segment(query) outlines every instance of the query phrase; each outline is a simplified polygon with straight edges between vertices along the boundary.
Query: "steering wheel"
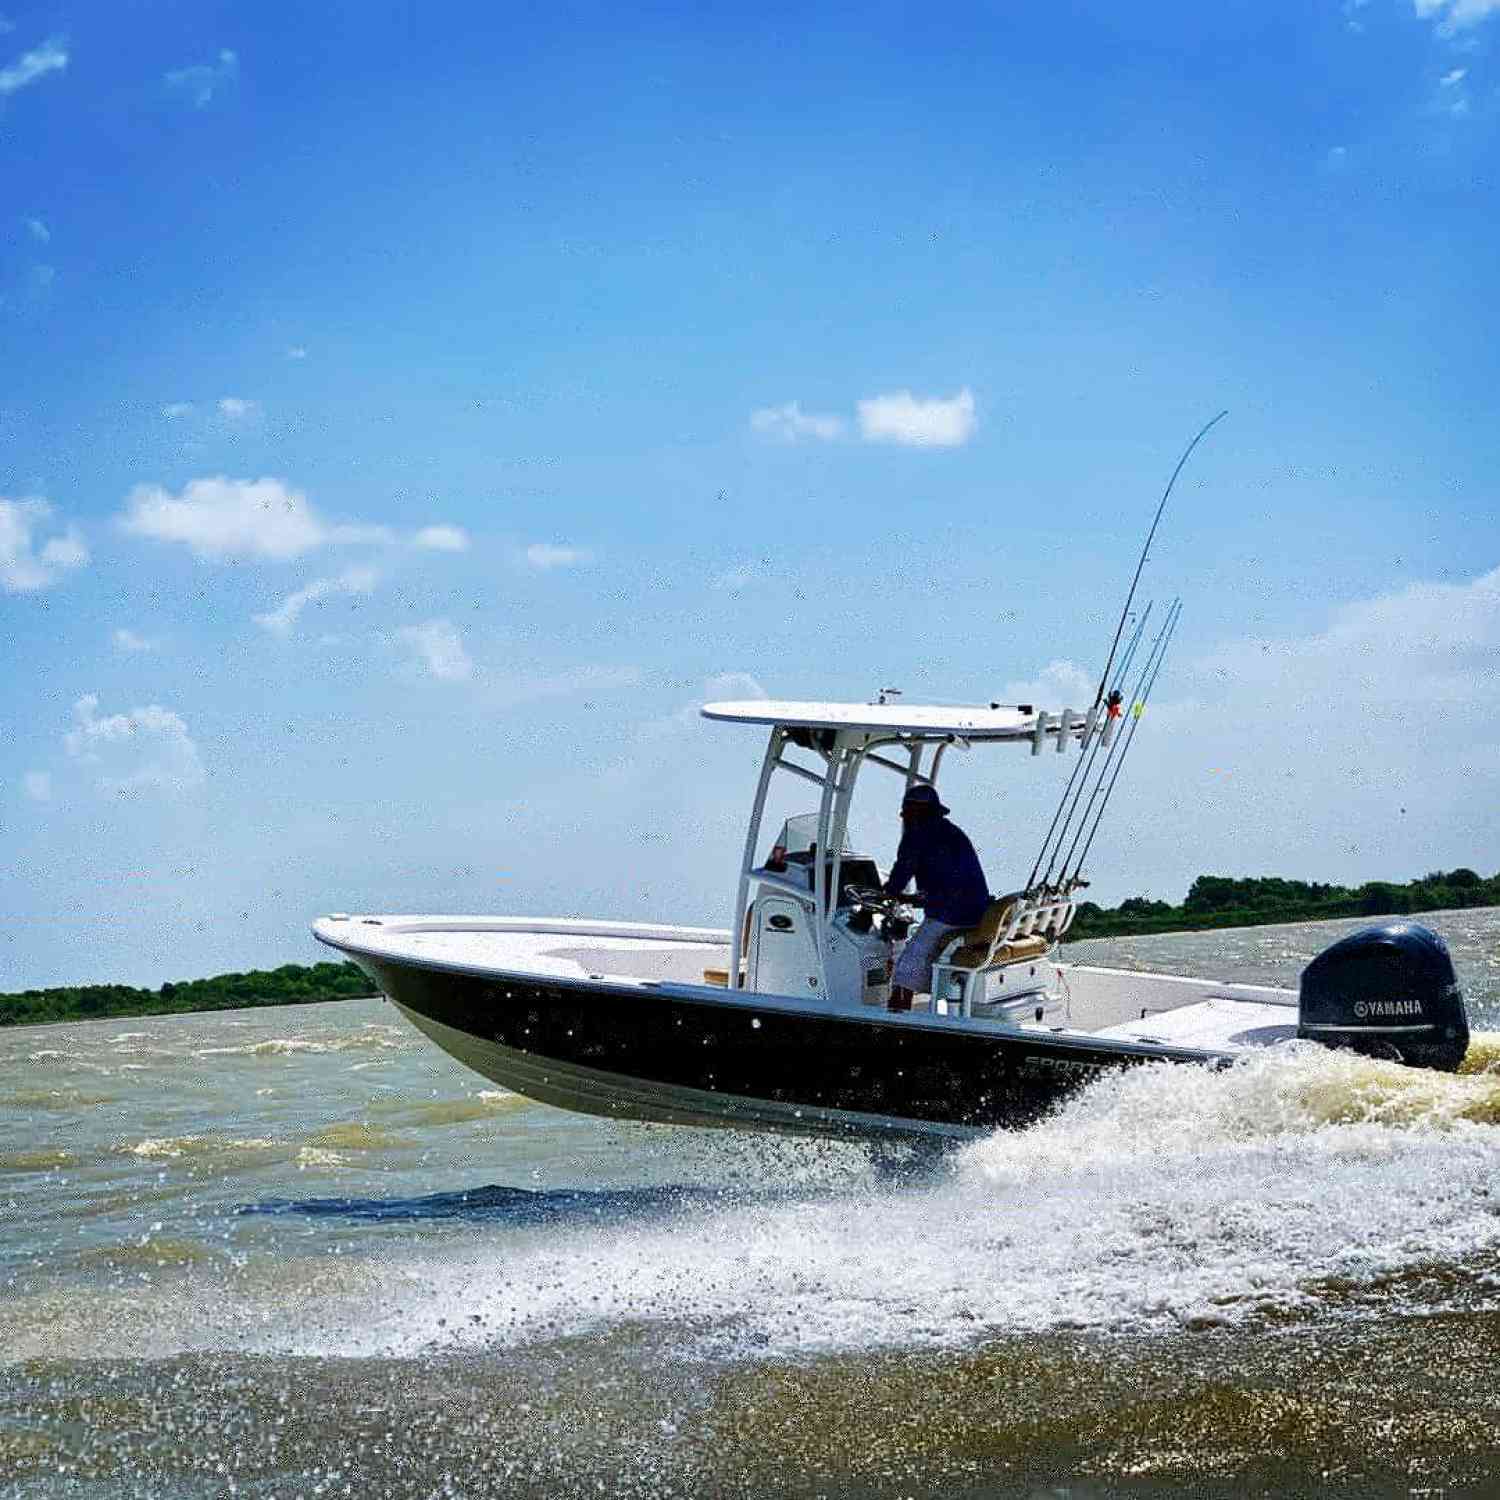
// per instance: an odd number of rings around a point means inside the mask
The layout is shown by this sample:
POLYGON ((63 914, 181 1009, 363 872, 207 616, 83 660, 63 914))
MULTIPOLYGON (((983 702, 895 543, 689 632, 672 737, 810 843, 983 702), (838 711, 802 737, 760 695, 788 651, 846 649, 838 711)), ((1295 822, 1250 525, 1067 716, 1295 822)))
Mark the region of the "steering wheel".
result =
POLYGON ((887 916, 901 916, 909 914, 903 898, 890 895, 880 888, 849 885, 845 887, 846 895, 858 905, 887 916))

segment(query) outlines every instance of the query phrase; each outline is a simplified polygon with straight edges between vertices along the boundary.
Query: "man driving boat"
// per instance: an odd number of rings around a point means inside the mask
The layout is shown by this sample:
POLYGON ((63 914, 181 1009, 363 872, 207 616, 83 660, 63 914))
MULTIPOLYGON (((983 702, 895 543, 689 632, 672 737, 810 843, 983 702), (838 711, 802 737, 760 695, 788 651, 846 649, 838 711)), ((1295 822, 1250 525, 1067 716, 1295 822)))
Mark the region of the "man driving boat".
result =
POLYGON ((970 839, 947 818, 950 809, 943 805, 934 787, 923 782, 909 787, 901 806, 903 831, 895 863, 884 888, 891 897, 899 897, 913 876, 918 882, 918 893, 913 899, 925 908, 924 920, 909 937, 893 971, 889 1008, 893 1011, 910 1011, 914 993, 930 991, 934 958, 948 939, 959 930, 973 927, 981 920, 990 901, 987 883, 970 839))

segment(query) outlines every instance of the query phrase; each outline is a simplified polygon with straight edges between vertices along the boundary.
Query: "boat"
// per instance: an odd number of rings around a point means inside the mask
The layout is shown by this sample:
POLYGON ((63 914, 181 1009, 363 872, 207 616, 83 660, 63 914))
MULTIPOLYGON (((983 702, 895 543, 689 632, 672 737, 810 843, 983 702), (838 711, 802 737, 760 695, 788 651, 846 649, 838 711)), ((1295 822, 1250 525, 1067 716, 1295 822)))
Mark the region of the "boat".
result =
POLYGON ((313 935, 357 963, 418 1030, 463 1064, 502 1086, 550 1105, 619 1120, 951 1144, 1036 1120, 1065 1095, 1105 1071, 1154 1061, 1224 1067, 1251 1051, 1301 1038, 1419 1066, 1455 1069, 1468 1046, 1468 1022, 1447 949, 1436 935, 1410 922, 1371 927, 1336 944, 1308 966, 1298 991, 1065 962, 1058 951, 1077 913, 1085 858, 1135 732, 1176 616, 1171 613, 1148 655, 1129 708, 1118 686, 1087 711, 1045 712, 1032 705, 906 706, 881 693, 876 703, 742 701, 705 704, 706 719, 770 731, 751 807, 729 928, 515 917, 330 914, 315 921, 313 935), (888 1009, 892 968, 914 914, 885 891, 875 855, 847 847, 851 806, 872 772, 894 793, 937 784, 953 749, 1079 756, 1047 842, 1055 857, 1020 890, 991 901, 979 926, 955 935, 934 963, 932 990, 905 1012, 888 1009), (809 786, 816 806, 764 837, 771 785, 789 778, 809 786))
POLYGON ((1064 962, 1061 951, 1088 883, 1084 871, 1182 613, 1177 599, 1153 628, 1153 606, 1131 612, 1144 566, 1178 474, 1222 411, 1188 443, 1156 508, 1091 705, 1050 711, 1031 704, 907 705, 889 688, 869 702, 732 701, 704 705, 706 719, 769 732, 751 807, 729 928, 515 917, 331 915, 316 920, 313 935, 357 963, 415 1026, 460 1062, 504 1087, 560 1108, 627 1120, 946 1144, 1029 1123, 1108 1070, 1159 1062, 1224 1067, 1262 1048, 1300 1041, 1350 1049, 1410 1066, 1456 1070, 1470 1038, 1464 1002, 1443 940, 1418 924, 1392 923, 1355 932, 1314 959, 1295 990, 1064 962), (1025 883, 989 902, 978 924, 954 934, 936 956, 930 992, 906 1009, 890 1009, 893 964, 911 930, 912 908, 885 890, 875 853, 848 847, 855 792, 877 773, 889 790, 937 789, 946 758, 954 751, 1075 755, 1050 828, 1025 883), (769 790, 787 780, 807 786, 811 808, 764 837, 769 790))

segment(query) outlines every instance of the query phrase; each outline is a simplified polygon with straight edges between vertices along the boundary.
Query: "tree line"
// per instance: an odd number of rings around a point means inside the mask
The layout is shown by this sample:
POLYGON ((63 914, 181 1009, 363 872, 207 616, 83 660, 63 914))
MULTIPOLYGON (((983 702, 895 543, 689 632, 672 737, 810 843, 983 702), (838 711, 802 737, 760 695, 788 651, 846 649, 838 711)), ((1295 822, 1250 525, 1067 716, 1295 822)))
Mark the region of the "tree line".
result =
POLYGON ((287 964, 273 970, 225 974, 209 978, 164 984, 156 990, 111 984, 55 987, 0 995, 0 1025, 178 1013, 319 1002, 366 996, 374 993, 373 983, 351 962, 321 962, 310 966, 287 964))
MULTIPOLYGON (((1376 881, 1353 887, 1269 877, 1198 876, 1180 906, 1136 895, 1109 909, 1087 901, 1080 903, 1069 937, 1073 939, 1270 924, 1363 916, 1374 917, 1483 906, 1500 906, 1500 873, 1487 879, 1464 867, 1400 884, 1376 881)), ((318 1002, 370 996, 374 985, 355 964, 345 961, 279 967, 161 985, 157 990, 117 985, 67 986, 0 995, 0 1025, 151 1015, 318 1002)))
POLYGON ((1203 875, 1194 880, 1181 906, 1137 895, 1109 909, 1087 901, 1080 903, 1069 937, 1075 939, 1184 930, 1263 925, 1364 916, 1372 917, 1500 905, 1500 874, 1486 879, 1472 869, 1433 872, 1404 884, 1376 881, 1353 887, 1272 877, 1235 877, 1203 875))

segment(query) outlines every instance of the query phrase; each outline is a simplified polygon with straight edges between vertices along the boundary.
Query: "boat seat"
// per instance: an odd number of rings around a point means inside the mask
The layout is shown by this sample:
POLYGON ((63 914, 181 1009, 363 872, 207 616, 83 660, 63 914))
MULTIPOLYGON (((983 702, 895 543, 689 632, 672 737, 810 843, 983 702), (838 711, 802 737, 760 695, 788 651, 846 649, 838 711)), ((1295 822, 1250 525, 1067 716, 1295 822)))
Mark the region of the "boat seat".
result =
MULTIPOLYGON (((1005 939, 1025 894, 1015 893, 992 900, 981 919, 974 927, 954 933, 933 964, 932 995, 942 998, 946 1013, 967 1019, 976 1014, 990 1017, 996 1014, 996 1003, 986 998, 986 982, 982 976, 1007 966, 1043 958, 1049 951, 1056 935, 1051 924, 1046 930, 1005 939)), ((1015 1001, 1031 1005, 1034 995, 1024 990, 1018 993, 1015 1001)), ((1010 1001, 998 1009, 1009 1010, 1010 1001)))
POLYGON ((1048 937, 1042 934, 1017 937, 1008 942, 1001 941, 1021 897, 1019 892, 993 899, 976 926, 955 935, 938 961, 951 968, 974 970, 986 969, 1045 955, 1050 945, 1048 937))
MULTIPOLYGON (((742 987, 746 981, 752 917, 752 911, 747 908, 744 918, 740 957, 740 980, 742 987)), ((725 967, 704 967, 703 972, 703 981, 705 985, 728 988, 729 969, 725 967)))

